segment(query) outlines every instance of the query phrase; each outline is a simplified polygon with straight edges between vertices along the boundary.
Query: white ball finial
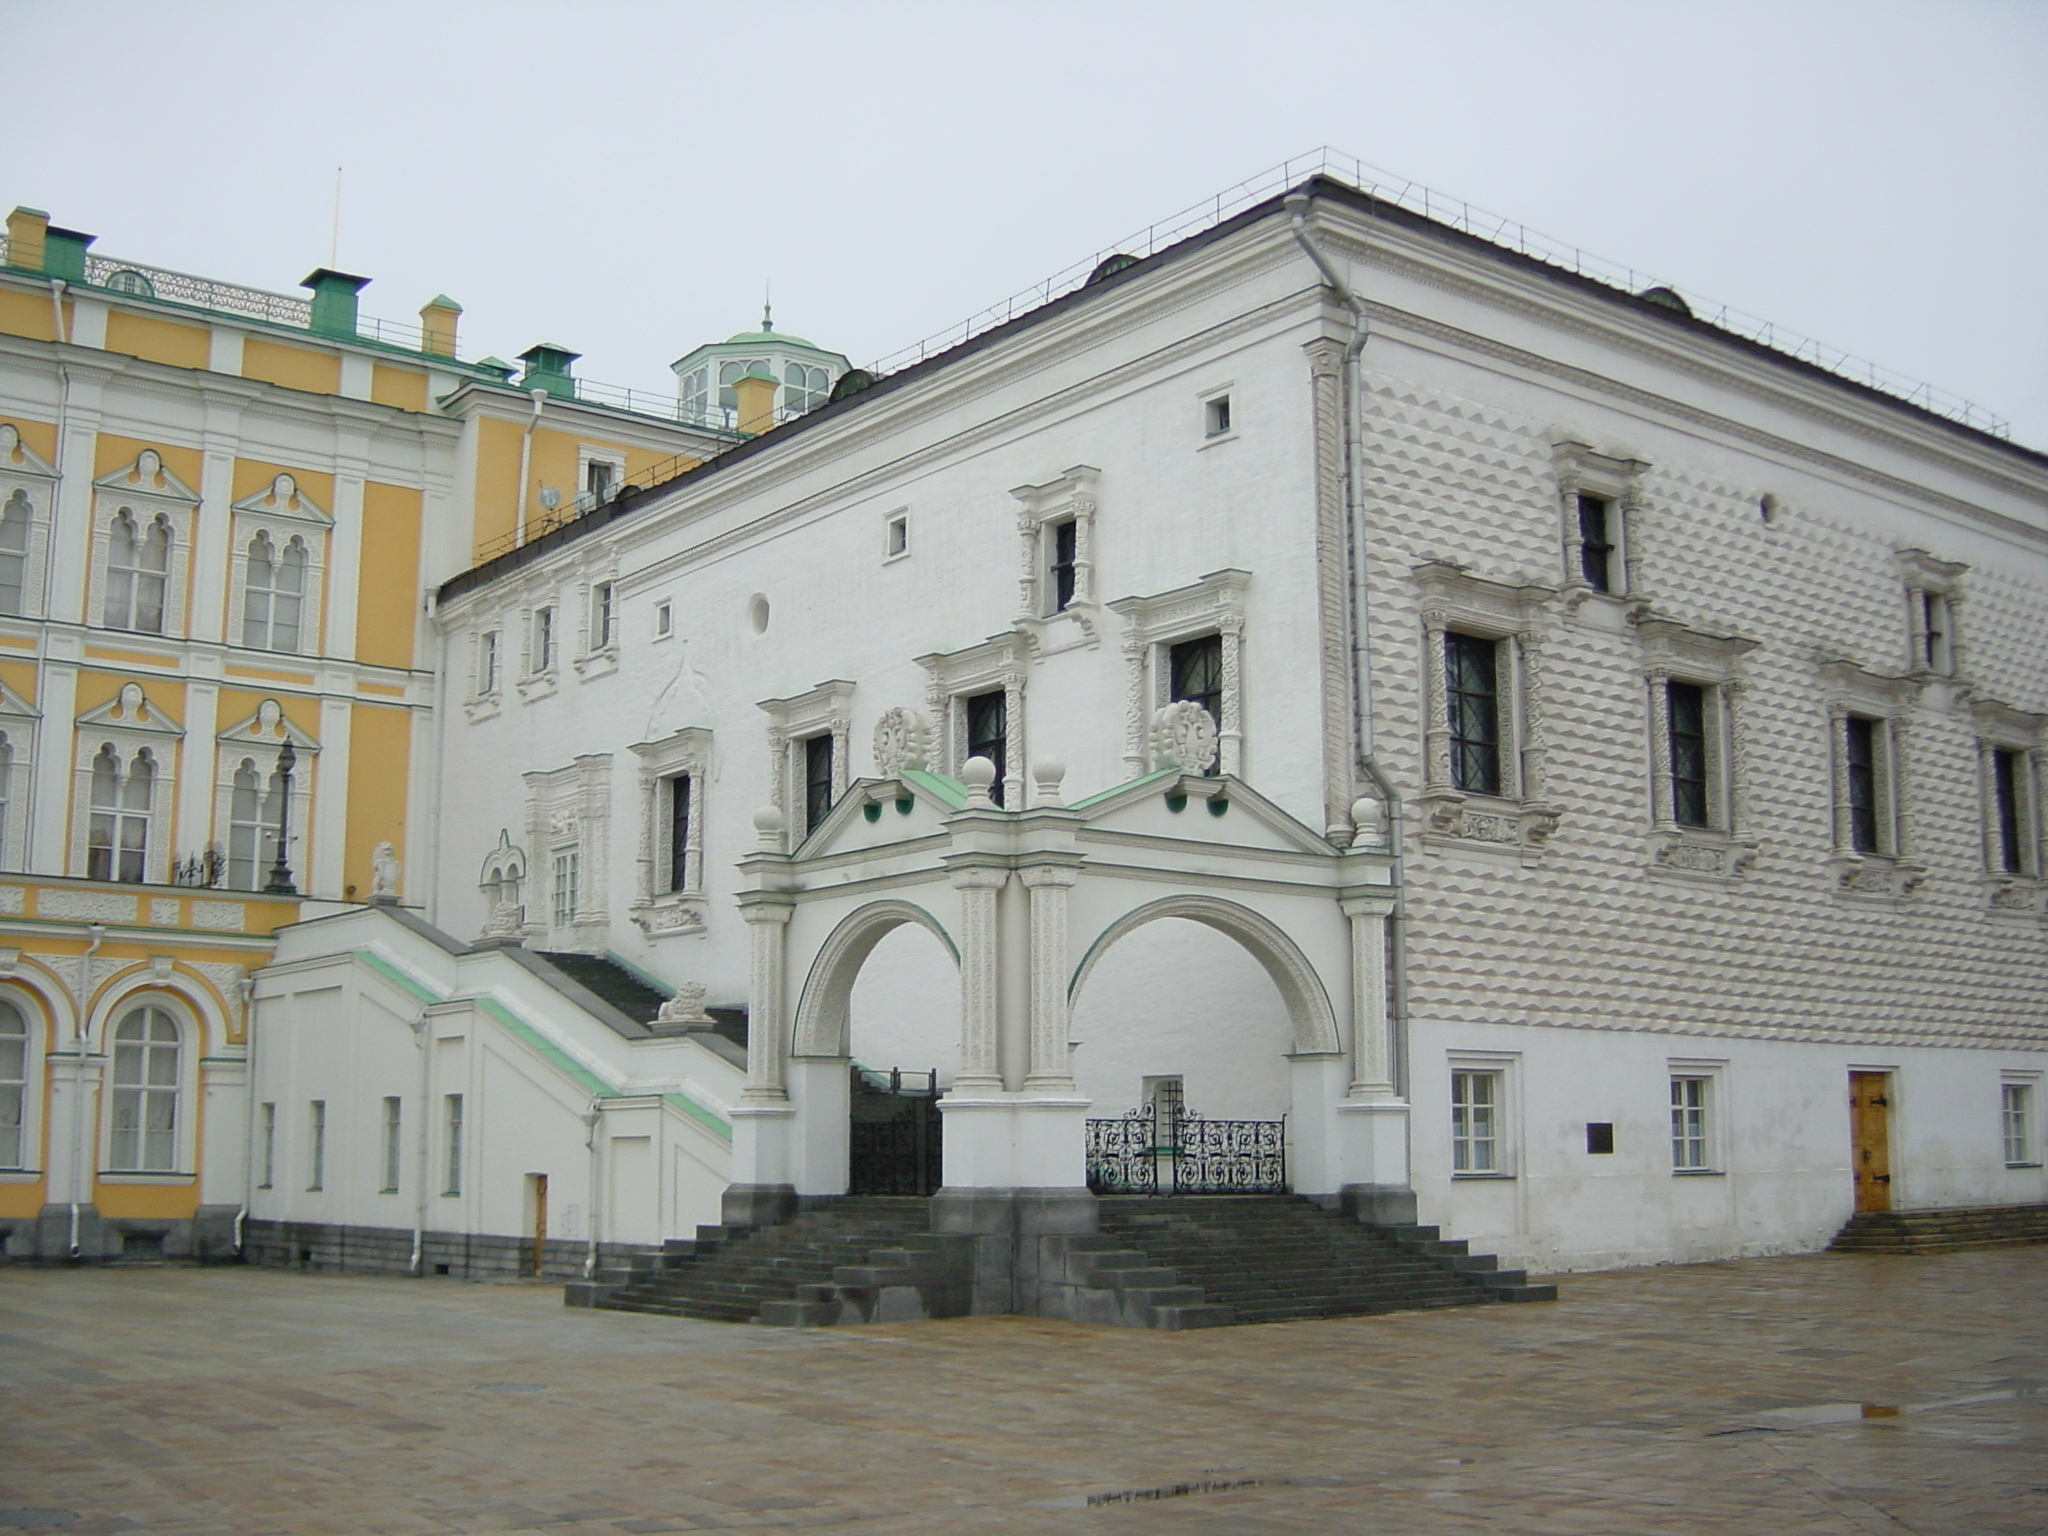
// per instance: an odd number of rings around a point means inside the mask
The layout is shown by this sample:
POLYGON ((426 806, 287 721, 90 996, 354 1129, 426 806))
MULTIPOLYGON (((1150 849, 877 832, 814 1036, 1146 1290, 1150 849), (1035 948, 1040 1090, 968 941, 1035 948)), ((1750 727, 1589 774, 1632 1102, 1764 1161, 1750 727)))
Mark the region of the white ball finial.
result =
POLYGON ((996 770, 992 761, 983 756, 974 756, 967 759, 960 771, 960 780, 968 788, 968 804, 970 808, 992 808, 994 802, 989 792, 996 779, 996 770))
POLYGON ((786 818, 780 809, 772 805, 766 805, 757 810, 752 819, 762 846, 777 851, 782 850, 786 818))
POLYGON ((1065 772, 1064 761, 1050 754, 1042 754, 1033 758, 1030 765, 1036 791, 1036 803, 1042 806, 1057 807, 1062 805, 1061 786, 1065 772))

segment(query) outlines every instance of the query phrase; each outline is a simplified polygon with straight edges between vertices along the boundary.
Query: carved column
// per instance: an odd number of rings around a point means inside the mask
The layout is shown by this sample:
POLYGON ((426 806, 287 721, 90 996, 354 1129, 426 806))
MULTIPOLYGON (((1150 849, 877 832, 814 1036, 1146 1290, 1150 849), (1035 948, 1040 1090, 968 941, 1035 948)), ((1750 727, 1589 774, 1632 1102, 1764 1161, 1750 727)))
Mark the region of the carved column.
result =
POLYGON ((1502 688, 1502 697, 1518 701, 1512 713, 1521 717, 1512 721, 1516 733, 1503 742, 1503 759, 1521 764, 1514 791, 1523 801, 1543 801, 1546 792, 1547 720, 1542 636, 1533 627, 1517 637, 1516 649, 1520 665, 1520 688, 1502 688), (1519 756, 1512 750, 1517 736, 1520 742, 1519 756))
POLYGON ((1219 732, 1219 771, 1226 775, 1242 776, 1242 719, 1241 653, 1243 622, 1242 616, 1234 612, 1225 617, 1220 626, 1220 639, 1222 678, 1222 715, 1219 732))
POLYGON ((1904 714, 1890 720, 1883 734, 1889 741, 1889 752, 1879 752, 1879 771, 1885 778, 1879 798, 1881 814, 1880 841, 1882 846, 1886 827, 1890 832, 1889 846, 1883 850, 1903 860, 1912 852, 1912 829, 1907 803, 1907 789, 1910 782, 1910 721, 1904 714))
POLYGON ((1123 642, 1127 676, 1126 704, 1127 718, 1125 764, 1128 778, 1141 777, 1150 767, 1147 743, 1149 716, 1145 694, 1147 646, 1138 634, 1127 629, 1123 642))
MULTIPOLYGON (((1996 776, 1996 744, 1980 736, 1977 741, 1978 779, 1982 808, 1981 831, 1983 868, 1994 873, 2004 869, 1996 776)), ((2024 807, 2016 806, 2016 810, 2024 814, 2024 807)))
POLYGON ((787 926, 794 908, 789 899, 753 893, 741 898, 742 914, 750 929, 747 1081, 742 1101, 756 1103, 785 1101, 784 1058, 789 1027, 785 981, 785 953, 787 926))
POLYGON ((1958 678, 1967 678, 1967 650, 1963 637, 1962 613, 1964 598, 1960 590, 1952 590, 1946 596, 1947 618, 1949 634, 1949 675, 1958 678))
POLYGON ((1073 1087, 1068 1047, 1069 1025, 1067 990, 1067 892, 1078 880, 1079 869, 1071 865, 1033 865, 1020 870, 1019 877, 1029 893, 1029 1046, 1026 1090, 1071 1091, 1073 1087))
POLYGON ((949 871, 951 882, 960 895, 961 1055, 955 1089, 998 1090, 1003 1089, 998 1046, 999 964, 998 898, 1010 875, 1004 868, 983 866, 954 867, 949 871))
POLYGON ((1032 501, 1027 501, 1019 517, 1018 526, 1022 548, 1022 566, 1020 579, 1019 620, 1042 618, 1045 604, 1038 591, 1041 532, 1043 526, 1032 501))
POLYGON ((1098 504, 1091 498, 1079 496, 1071 504, 1075 526, 1074 601, 1093 604, 1096 600, 1093 551, 1093 523, 1098 504))
POLYGON ((1424 650, 1424 670, 1426 682, 1425 781, 1429 791, 1448 790, 1454 788, 1451 767, 1446 654, 1447 614, 1440 610, 1424 609, 1422 616, 1425 629, 1424 650))
POLYGON ((1649 502, 1633 482, 1618 499, 1617 507, 1620 517, 1620 539, 1623 569, 1623 592, 1633 597, 1643 590, 1640 551, 1647 541, 1643 536, 1650 514, 1649 502))
POLYGON ((1352 1079, 1346 1096, 1353 1100, 1394 1098, 1392 1021, 1387 992, 1387 922, 1395 907, 1390 898, 1367 897, 1344 900, 1340 906, 1351 922, 1352 978, 1352 1079))
POLYGON ((1738 676, 1725 682, 1719 690, 1726 701, 1725 714, 1730 740, 1727 755, 1729 782, 1728 787, 1729 829, 1731 837, 1739 840, 1747 837, 1750 823, 1751 745, 1746 702, 1747 682, 1738 676))
POLYGON ((787 816, 792 815, 789 788, 789 769, 790 761, 789 738, 787 732, 778 727, 771 726, 768 732, 769 747, 771 755, 770 787, 773 805, 787 816))
POLYGON ((1348 813, 1354 782, 1350 625, 1350 565, 1345 492, 1344 392, 1342 386, 1343 344, 1334 338, 1317 338, 1304 345, 1310 364, 1314 418, 1316 482, 1316 561, 1325 826, 1331 833, 1350 831, 1348 813))
POLYGON ((1563 554, 1563 582, 1566 587, 1587 587, 1583 569, 1583 537, 1578 514, 1578 499, 1581 483, 1575 470, 1560 469, 1558 476, 1560 499, 1559 507, 1563 554))
POLYGON ((1025 806, 1026 764, 1028 759, 1024 717, 1024 693, 1025 681, 1020 658, 1002 675, 1005 715, 1005 771, 1002 786, 1004 807, 1019 811, 1025 806))
POLYGON ((1676 832, 1668 689, 1669 672, 1662 668, 1653 668, 1648 673, 1652 774, 1653 826, 1659 832, 1676 832))
MULTIPOLYGON (((828 723, 832 741, 832 773, 833 799, 835 806, 844 796, 850 783, 851 757, 851 716, 844 714, 835 714, 828 723)), ((806 833, 814 829, 806 826, 806 833)))
POLYGON ((1837 858, 1852 859, 1856 857, 1852 820, 1846 724, 1850 711, 1845 701, 1831 701, 1829 705, 1830 759, 1834 806, 1833 831, 1834 853, 1837 858))
POLYGON ((2037 877, 2048 877, 2048 747, 2036 747, 2025 754, 2031 770, 2032 807, 2031 827, 2027 829, 2031 833, 2033 860, 2027 872, 2037 877))

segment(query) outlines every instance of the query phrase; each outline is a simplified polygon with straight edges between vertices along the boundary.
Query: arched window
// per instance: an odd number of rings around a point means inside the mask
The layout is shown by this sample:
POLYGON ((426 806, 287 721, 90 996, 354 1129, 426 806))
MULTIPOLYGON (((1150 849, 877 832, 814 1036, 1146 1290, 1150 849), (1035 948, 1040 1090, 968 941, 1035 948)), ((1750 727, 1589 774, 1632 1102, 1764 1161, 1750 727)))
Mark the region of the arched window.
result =
POLYGON ((306 544, 295 535, 279 555, 267 534, 259 532, 249 544, 245 588, 243 643, 247 646, 278 651, 299 651, 308 558, 306 544))
POLYGON ((127 1013, 115 1029, 110 1166, 115 1171, 166 1172, 175 1171, 177 1151, 180 1040, 177 1022, 164 1009, 144 1006, 127 1013))
POLYGON ((0 998, 0 1170, 24 1168, 27 1149, 24 1143, 28 1058, 28 1025, 19 1008, 11 1002, 0 998))
POLYGON ((227 885, 234 889, 256 890, 262 887, 267 869, 266 849, 274 850, 281 795, 281 777, 272 771, 266 785, 253 759, 243 759, 234 776, 230 812, 227 885))
POLYGON ((155 764, 147 748, 138 752, 124 775, 119 757, 112 743, 106 743, 93 761, 87 878, 135 883, 145 879, 155 772, 155 764))
POLYGON ((30 528, 33 509, 24 490, 17 489, 8 497, 4 509, 0 509, 0 613, 15 615, 24 613, 27 562, 30 528))
POLYGON ((107 627, 154 633, 163 633, 165 602, 172 536, 169 520, 159 513, 145 528, 138 527, 131 509, 124 507, 117 512, 110 531, 105 617, 107 627))

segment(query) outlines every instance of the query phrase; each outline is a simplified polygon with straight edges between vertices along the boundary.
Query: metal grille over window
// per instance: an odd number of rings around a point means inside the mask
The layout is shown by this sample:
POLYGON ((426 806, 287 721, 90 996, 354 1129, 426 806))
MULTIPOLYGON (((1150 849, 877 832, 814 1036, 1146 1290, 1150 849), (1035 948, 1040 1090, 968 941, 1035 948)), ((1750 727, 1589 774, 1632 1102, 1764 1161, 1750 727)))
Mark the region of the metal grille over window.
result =
POLYGON ((997 689, 972 696, 966 700, 966 756, 986 758, 995 768, 995 779, 988 792, 999 807, 1004 804, 1004 778, 1006 771, 1007 712, 1005 691, 997 689))
POLYGON ((1709 791, 1709 746, 1707 728, 1707 689, 1700 685, 1674 681, 1666 685, 1674 820, 1681 826, 1703 828, 1710 826, 1709 791))
POLYGON ((1502 786, 1500 742, 1500 705, 1498 685, 1498 643, 1492 640, 1450 631, 1445 635, 1445 659, 1453 786, 1469 793, 1500 794, 1502 786))
POLYGON ((1852 849, 1860 853, 1881 853, 1878 775, 1879 730, 1877 721, 1869 717, 1850 715, 1845 718, 1845 753, 1848 808, 1852 849))
POLYGON ((119 1171, 166 1172, 175 1169, 179 1087, 179 1030, 173 1018, 162 1009, 147 1006, 130 1012, 116 1027, 115 1036, 110 1162, 119 1171))
POLYGON ((1452 1073, 1452 1167, 1454 1173, 1493 1173, 1499 1171, 1499 1101, 1500 1073, 1489 1071, 1460 1071, 1452 1073))

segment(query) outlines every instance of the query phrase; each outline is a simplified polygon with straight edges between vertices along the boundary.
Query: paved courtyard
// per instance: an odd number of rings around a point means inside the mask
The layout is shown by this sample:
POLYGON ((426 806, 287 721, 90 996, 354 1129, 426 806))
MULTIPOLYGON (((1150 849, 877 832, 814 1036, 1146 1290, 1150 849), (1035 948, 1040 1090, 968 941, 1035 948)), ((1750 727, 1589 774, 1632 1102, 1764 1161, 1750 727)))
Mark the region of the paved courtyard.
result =
POLYGON ((560 1536, 710 1530, 1268 1535, 1314 1532, 1707 1533, 2033 1533, 2048 1528, 2048 1255, 2047 1248, 1936 1257, 1810 1256, 1567 1278, 1561 1303, 1159 1335, 1012 1318, 792 1333, 564 1309, 558 1287, 170 1267, 71 1272, 0 1269, 0 1529, 198 1534, 548 1532, 560 1536))

